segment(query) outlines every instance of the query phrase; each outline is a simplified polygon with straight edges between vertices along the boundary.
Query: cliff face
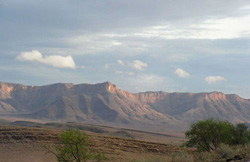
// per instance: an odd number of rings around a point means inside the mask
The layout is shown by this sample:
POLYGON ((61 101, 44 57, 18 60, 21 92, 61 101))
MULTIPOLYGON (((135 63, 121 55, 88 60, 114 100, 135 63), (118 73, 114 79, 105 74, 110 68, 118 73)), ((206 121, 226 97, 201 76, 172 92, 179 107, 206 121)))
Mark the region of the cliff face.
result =
POLYGON ((4 99, 11 98, 11 95, 10 95, 14 88, 14 87, 2 82, 0 82, 0 99, 4 99))
POLYGON ((108 123, 128 125, 143 125, 147 124, 147 128, 158 126, 174 126, 183 125, 199 120, 213 117, 228 120, 232 122, 243 122, 250 123, 250 101, 242 98, 236 95, 229 95, 218 92, 204 93, 177 93, 155 92, 147 92, 135 94, 120 90, 116 86, 109 82, 94 84, 80 84, 76 85, 69 83, 65 84, 61 83, 44 86, 26 86, 15 84, 4 83, 0 82, 0 115, 6 115, 13 116, 49 120, 76 121, 84 121, 102 123, 108 123))

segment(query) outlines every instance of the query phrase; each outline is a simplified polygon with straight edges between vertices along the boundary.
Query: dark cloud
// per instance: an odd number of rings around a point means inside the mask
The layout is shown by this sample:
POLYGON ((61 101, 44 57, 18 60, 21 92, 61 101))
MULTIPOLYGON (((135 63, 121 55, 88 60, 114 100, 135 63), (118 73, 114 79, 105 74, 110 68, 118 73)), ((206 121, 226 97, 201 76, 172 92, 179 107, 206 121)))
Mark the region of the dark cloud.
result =
POLYGON ((190 1, 182 0, 175 1, 169 0, 147 0, 143 1, 139 0, 130 1, 124 0, 113 0, 101 1, 97 0, 75 1, 63 0, 59 1, 47 0, 30 1, 32 0, 22 1, 1 1, 1 10, 0 14, 1 24, 0 42, 4 45, 18 48, 30 46, 36 47, 41 46, 53 46, 60 47, 60 40, 63 38, 81 34, 84 35, 89 33, 104 32, 111 32, 126 33, 130 31, 138 31, 138 28, 157 25, 164 23, 174 23, 178 24, 194 23, 192 22, 202 20, 207 17, 225 16, 237 14, 237 9, 245 5, 249 1, 239 0, 235 1, 231 0, 218 1, 214 0, 209 1, 199 0, 190 1))
POLYGON ((202 0, 193 0, 192 2, 184 0, 178 0, 174 1, 170 0, 143 0, 145 1, 137 0, 132 1, 124 0, 109 0, 103 1, 95 0, 75 1, 63 0, 59 1, 47 0, 31 1, 5 1, 2 6, 2 13, 1 17, 3 24, 9 27, 12 25, 18 24, 18 28, 27 27, 29 29, 36 28, 37 31, 41 30, 42 31, 48 29, 53 30, 53 29, 65 31, 66 30, 83 30, 87 32, 89 31, 106 30, 117 30, 117 28, 125 28, 129 27, 134 28, 137 26, 153 25, 162 22, 168 22, 180 20, 199 19, 203 19, 204 17, 233 15, 237 13, 236 10, 249 2, 245 0, 240 0, 236 1, 230 0, 219 1, 215 0, 206 1, 202 0))

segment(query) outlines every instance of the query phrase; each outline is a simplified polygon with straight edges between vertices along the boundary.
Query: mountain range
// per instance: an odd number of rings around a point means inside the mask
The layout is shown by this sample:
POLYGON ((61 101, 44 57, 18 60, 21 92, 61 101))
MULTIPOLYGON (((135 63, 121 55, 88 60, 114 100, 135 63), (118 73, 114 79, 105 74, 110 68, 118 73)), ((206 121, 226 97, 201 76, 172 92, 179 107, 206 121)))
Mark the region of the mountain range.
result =
POLYGON ((166 132, 172 130, 186 130, 190 124, 196 121, 211 118, 215 118, 229 121, 235 123, 250 123, 250 100, 242 98, 234 94, 225 94, 220 92, 200 93, 169 93, 160 91, 152 92, 131 93, 126 91, 121 90, 115 85, 109 82, 94 84, 84 84, 60 83, 43 86, 28 86, 16 84, 0 82, 0 116, 30 119, 34 119, 48 121, 73 122, 83 122, 107 125, 112 126, 119 126, 146 130, 166 132))

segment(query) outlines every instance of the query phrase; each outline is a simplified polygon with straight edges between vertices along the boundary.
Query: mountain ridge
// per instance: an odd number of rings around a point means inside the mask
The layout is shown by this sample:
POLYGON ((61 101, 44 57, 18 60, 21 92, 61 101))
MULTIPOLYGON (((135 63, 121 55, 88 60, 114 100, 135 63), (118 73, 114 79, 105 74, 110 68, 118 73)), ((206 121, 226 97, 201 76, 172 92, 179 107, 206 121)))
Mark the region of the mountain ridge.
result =
POLYGON ((0 89, 2 86, 2 84, 6 84, 7 85, 17 87, 15 86, 28 87, 26 88, 35 87, 41 87, 56 86, 63 85, 68 88, 71 88, 75 86, 78 87, 83 85, 94 86, 98 86, 100 87, 104 85, 107 91, 109 88, 108 88, 110 85, 110 88, 114 93, 114 90, 116 90, 128 93, 135 95, 145 94, 154 93, 159 93, 176 94, 188 94, 192 95, 197 94, 210 94, 212 95, 217 94, 222 95, 233 96, 247 100, 250 100, 242 97, 236 94, 226 94, 222 92, 217 91, 205 92, 173 92, 155 91, 147 91, 134 93, 119 89, 118 89, 116 85, 108 81, 100 83, 92 84, 84 83, 78 84, 70 83, 66 83, 60 82, 52 84, 46 85, 36 86, 30 85, 26 85, 15 83, 4 82, 0 81, 0 89))
POLYGON ((145 129, 174 129, 178 127, 182 128, 186 128, 190 123, 208 118, 217 118, 230 121, 234 123, 241 122, 250 123, 250 100, 241 97, 235 94, 225 94, 221 92, 213 91, 214 92, 186 93, 175 92, 171 93, 160 91, 151 91, 135 93, 131 93, 120 89, 115 85, 108 81, 103 83, 93 84, 58 83, 41 86, 27 86, 19 84, 0 82, 0 116, 7 116, 56 121, 72 121, 109 124, 114 125, 120 125, 130 127, 135 127, 145 129))

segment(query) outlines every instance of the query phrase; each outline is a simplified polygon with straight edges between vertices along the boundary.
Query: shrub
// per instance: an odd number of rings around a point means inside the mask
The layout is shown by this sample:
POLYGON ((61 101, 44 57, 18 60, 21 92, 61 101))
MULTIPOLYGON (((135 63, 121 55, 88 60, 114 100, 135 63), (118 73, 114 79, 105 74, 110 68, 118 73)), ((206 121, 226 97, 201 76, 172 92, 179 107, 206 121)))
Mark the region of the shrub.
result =
POLYGON ((249 135, 250 131, 248 131, 248 127, 244 124, 240 123, 241 124, 237 124, 234 129, 233 133, 233 137, 231 143, 229 143, 235 145, 240 144, 245 144, 249 141, 250 141, 249 135))
POLYGON ((234 157, 235 154, 237 154, 237 150, 236 150, 228 145, 224 144, 221 144, 216 150, 214 153, 216 159, 226 159, 234 157))
POLYGON ((56 157, 58 162, 80 162, 93 161, 100 162, 101 160, 105 160, 106 158, 104 154, 97 154, 92 151, 89 146, 90 144, 88 140, 88 136, 86 134, 75 129, 69 129, 58 135, 58 142, 59 143, 54 146, 55 152, 49 149, 46 149, 51 153, 53 153, 56 157))
POLYGON ((188 139, 188 140, 185 144, 185 146, 190 147, 196 147, 198 150, 210 152, 216 150, 222 143, 225 144, 231 145, 244 144, 248 143, 250 140, 249 136, 250 130, 248 130, 247 126, 243 124, 238 124, 235 126, 227 121, 223 121, 211 119, 209 119, 202 121, 198 121, 198 122, 191 125, 190 130, 185 133, 185 134, 188 139))

